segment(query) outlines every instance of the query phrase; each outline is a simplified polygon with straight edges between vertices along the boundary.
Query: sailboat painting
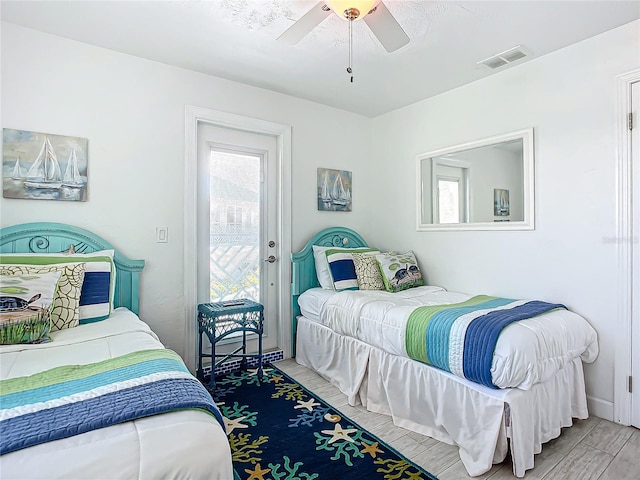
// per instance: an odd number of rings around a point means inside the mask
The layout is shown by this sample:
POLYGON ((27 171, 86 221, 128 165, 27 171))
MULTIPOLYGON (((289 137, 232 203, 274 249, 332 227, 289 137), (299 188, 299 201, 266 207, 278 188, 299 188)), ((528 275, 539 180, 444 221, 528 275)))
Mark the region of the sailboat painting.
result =
POLYGON ((337 211, 350 212, 352 208, 352 173, 349 171, 338 170, 323 168, 317 168, 317 202, 318 210, 325 211, 337 211))
POLYGON ((88 142, 87 138, 65 136, 4 128, 3 133, 3 154, 2 169, 4 198, 49 200, 86 201, 87 193, 88 142))
POLYGON ((494 188, 494 216, 510 216, 509 189, 502 189, 494 188))

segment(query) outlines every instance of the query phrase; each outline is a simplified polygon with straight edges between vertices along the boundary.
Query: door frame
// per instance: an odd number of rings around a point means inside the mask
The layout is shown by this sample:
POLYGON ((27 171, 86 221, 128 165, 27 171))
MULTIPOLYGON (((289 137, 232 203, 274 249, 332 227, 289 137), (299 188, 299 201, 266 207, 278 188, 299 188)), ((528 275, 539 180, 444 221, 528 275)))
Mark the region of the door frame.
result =
POLYGON ((291 250, 291 141, 292 137, 291 126, 245 116, 189 105, 185 105, 185 167, 184 190, 184 284, 185 362, 191 371, 195 371, 196 355, 197 267, 197 180, 197 156, 198 124, 205 123, 224 128, 229 128, 276 137, 277 176, 278 189, 277 196, 277 229, 279 240, 277 251, 278 258, 276 279, 279 283, 277 304, 278 320, 278 346, 283 350, 285 359, 291 355, 290 346, 291 328, 290 285, 291 267, 288 254, 291 250))
MULTIPOLYGON (((616 213, 618 268, 618 316, 620 323, 615 351, 613 420, 623 425, 631 425, 632 395, 628 390, 628 379, 632 371, 632 332, 633 318, 632 314, 633 284, 632 254, 633 248, 632 195, 633 191, 631 153, 631 136, 628 126, 627 115, 630 111, 631 99, 631 84, 640 81, 640 68, 617 77, 617 120, 616 124, 617 140, 616 213)), ((640 378, 636 378, 636 389, 640 388, 640 378)))

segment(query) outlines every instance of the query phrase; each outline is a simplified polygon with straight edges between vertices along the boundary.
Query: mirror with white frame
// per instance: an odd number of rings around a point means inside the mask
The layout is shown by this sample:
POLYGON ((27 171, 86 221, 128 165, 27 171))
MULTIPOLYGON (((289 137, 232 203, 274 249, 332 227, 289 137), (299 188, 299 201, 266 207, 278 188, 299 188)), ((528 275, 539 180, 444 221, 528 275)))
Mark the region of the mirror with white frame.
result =
POLYGON ((534 170, 533 127, 513 132, 417 155, 417 231, 453 230, 534 230, 534 170))

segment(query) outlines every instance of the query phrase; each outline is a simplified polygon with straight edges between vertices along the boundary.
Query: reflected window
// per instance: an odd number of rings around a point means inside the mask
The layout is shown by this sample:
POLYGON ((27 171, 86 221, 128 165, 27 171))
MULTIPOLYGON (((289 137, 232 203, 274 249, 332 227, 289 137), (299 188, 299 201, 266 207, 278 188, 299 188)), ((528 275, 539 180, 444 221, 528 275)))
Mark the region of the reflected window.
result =
POLYGON ((460 223, 460 212, 459 189, 459 180, 454 180, 438 179, 438 223, 460 223))
POLYGON ((432 163, 433 171, 433 183, 432 190, 433 194, 432 205, 432 210, 433 222, 439 224, 454 224, 468 222, 469 184, 469 166, 466 162, 448 158, 434 158, 432 163))

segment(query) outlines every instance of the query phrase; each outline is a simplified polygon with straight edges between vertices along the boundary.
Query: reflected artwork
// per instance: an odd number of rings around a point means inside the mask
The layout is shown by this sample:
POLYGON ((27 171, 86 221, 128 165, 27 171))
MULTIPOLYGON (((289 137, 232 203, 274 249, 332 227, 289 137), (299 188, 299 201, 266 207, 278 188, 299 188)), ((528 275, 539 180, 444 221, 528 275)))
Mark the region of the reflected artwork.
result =
POLYGON ((509 216, 510 214, 509 194, 509 190, 505 189, 494 189, 494 216, 509 216))
POLYGON ((88 139, 84 138, 10 129, 4 128, 3 133, 3 156, 2 169, 4 198, 48 200, 87 201, 87 191, 88 139))

